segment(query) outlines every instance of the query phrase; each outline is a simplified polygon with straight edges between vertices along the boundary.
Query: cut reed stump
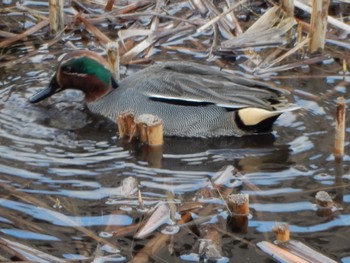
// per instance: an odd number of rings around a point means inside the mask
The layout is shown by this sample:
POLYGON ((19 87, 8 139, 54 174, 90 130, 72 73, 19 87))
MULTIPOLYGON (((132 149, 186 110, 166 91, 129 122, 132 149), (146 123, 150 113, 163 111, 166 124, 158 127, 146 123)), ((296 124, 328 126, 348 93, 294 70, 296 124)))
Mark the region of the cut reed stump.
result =
POLYGON ((117 124, 119 132, 119 136, 122 138, 129 138, 129 141, 136 137, 139 137, 141 143, 151 146, 159 146, 163 145, 164 140, 163 139, 163 121, 159 117, 149 114, 143 114, 135 118, 133 111, 126 111, 117 116, 117 124))
POLYGON ((313 53, 321 51, 324 49, 327 26, 328 9, 330 2, 330 0, 312 0, 312 4, 311 25, 310 33, 309 52, 313 53))
POLYGON ((141 142, 151 146, 158 146, 163 145, 163 122, 159 117, 149 114, 142 114, 136 118, 135 123, 136 123, 140 139, 141 142))
POLYGON ((339 202, 342 202, 344 194, 344 190, 346 186, 342 178, 344 173, 343 161, 346 129, 346 100, 342 97, 337 98, 337 106, 335 120, 336 118, 335 137, 334 148, 333 152, 334 156, 334 173, 336 180, 336 184, 344 187, 339 187, 336 192, 337 192, 334 198, 339 202))
POLYGON ((58 33, 62 32, 64 28, 64 14, 63 10, 64 4, 64 0, 49 0, 49 9, 50 15, 49 13, 50 25, 50 33, 55 35, 58 33))
POLYGON ((117 120, 116 120, 118 128, 119 133, 119 137, 125 139, 123 138, 128 138, 130 142, 136 135, 137 137, 137 132, 135 120, 135 116, 133 112, 131 111, 126 111, 117 116, 117 120))
POLYGON ((163 121, 159 117, 152 115, 148 114, 144 114, 139 116, 135 119, 135 114, 131 111, 127 111, 118 115, 116 120, 118 128, 119 133, 119 137, 123 139, 127 139, 129 144, 133 139, 138 139, 142 143, 141 152, 143 159, 147 160, 147 161, 151 167, 160 168, 163 155, 163 145, 164 141, 163 136, 163 121))
POLYGON ((227 203, 228 207, 231 212, 231 216, 228 216, 227 221, 228 225, 232 232, 239 233, 246 233, 248 228, 249 205, 249 195, 247 194, 243 194, 239 193, 241 194, 235 194, 229 195, 227 199, 227 203))
POLYGON ((332 215, 334 204, 333 200, 329 194, 327 192, 323 191, 318 191, 315 196, 316 200, 317 208, 317 215, 320 216, 324 217, 332 215))
POLYGON ((273 231, 276 235, 276 240, 280 243, 286 242, 290 240, 290 234, 289 225, 286 223, 277 223, 275 227, 272 229, 273 231))
POLYGON ((346 125, 345 126, 346 109, 346 103, 344 97, 339 97, 337 100, 336 119, 335 140, 334 151, 334 155, 336 159, 338 158, 341 160, 344 154, 345 135, 345 131, 346 125))

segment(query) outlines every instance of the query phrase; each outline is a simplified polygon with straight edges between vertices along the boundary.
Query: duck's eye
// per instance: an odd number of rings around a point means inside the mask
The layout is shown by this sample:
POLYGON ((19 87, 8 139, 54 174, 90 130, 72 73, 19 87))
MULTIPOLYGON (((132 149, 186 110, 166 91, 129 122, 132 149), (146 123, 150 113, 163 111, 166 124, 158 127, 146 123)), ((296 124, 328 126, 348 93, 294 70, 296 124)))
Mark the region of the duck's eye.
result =
POLYGON ((72 67, 68 65, 64 65, 63 67, 62 65, 62 71, 67 72, 72 72, 72 67))

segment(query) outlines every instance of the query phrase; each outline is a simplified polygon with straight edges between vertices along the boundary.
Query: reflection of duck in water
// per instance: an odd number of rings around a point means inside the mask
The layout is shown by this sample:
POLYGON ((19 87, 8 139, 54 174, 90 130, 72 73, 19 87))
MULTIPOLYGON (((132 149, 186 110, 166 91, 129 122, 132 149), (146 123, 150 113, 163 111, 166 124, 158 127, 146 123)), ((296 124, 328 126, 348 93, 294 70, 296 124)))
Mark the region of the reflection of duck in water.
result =
POLYGON ((36 103, 56 93, 69 88, 77 89, 84 92, 88 108, 93 112, 107 117, 115 121, 118 114, 127 110, 132 110, 137 115, 146 113, 159 116, 163 120, 165 135, 185 137, 198 137, 239 136, 270 131, 275 120, 284 112, 294 110, 296 106, 288 103, 283 95, 287 92, 265 83, 232 75, 207 66, 191 63, 170 62, 153 65, 130 76, 117 83, 113 77, 106 60, 92 51, 77 51, 65 55, 48 87, 30 98, 30 102, 36 103))
POLYGON ((288 144, 275 144, 276 139, 273 133, 263 133, 265 134, 237 137, 232 137, 208 138, 204 139, 200 138, 181 138, 177 137, 165 138, 161 151, 135 142, 126 142, 123 140, 118 140, 117 145, 128 151, 136 160, 140 161, 147 162, 150 167, 169 167, 173 170, 185 171, 191 169, 202 171, 205 169, 212 171, 219 171, 224 165, 231 164, 243 173, 262 172, 274 172, 283 170, 288 168, 294 163, 289 159, 291 150, 288 144))

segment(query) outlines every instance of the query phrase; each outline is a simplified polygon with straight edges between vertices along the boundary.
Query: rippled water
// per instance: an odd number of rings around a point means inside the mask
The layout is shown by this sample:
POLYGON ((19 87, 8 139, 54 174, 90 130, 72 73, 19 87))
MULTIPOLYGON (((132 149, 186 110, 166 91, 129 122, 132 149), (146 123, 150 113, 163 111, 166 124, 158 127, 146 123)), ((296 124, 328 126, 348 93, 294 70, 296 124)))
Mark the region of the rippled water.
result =
MULTIPOLYGON (((134 144, 128 144, 117 138, 115 124, 89 113, 85 108, 81 94, 75 91, 67 91, 37 105, 28 104, 27 98, 47 84, 54 70, 59 52, 49 52, 45 49, 18 65, 0 69, 0 185, 2 189, 0 199, 0 236, 28 245, 60 258, 73 259, 92 256, 96 248, 96 241, 79 227, 83 227, 119 247, 121 258, 114 261, 129 259, 151 239, 136 240, 130 235, 118 238, 110 237, 109 228, 134 224, 135 208, 130 212, 124 210, 118 202, 111 202, 110 197, 117 195, 122 180, 130 176, 137 179, 145 200, 151 200, 150 207, 158 200, 166 200, 168 191, 173 192, 177 201, 185 202, 196 199, 200 189, 207 186, 208 182, 222 167, 233 165, 245 176, 237 191, 250 195, 251 211, 248 232, 241 236, 255 244, 262 240, 273 240, 272 228, 276 221, 289 222, 293 238, 302 241, 332 258, 344 262, 350 262, 350 253, 348 242, 350 220, 349 157, 345 156, 342 175, 336 176, 332 154, 334 135, 334 114, 336 97, 345 95, 350 81, 348 76, 344 85, 339 85, 343 80, 337 62, 331 61, 328 65, 324 64, 330 71, 322 70, 320 65, 305 68, 300 72, 287 72, 281 84, 297 89, 290 98, 304 108, 280 117, 272 134, 239 138, 228 137, 213 139, 166 138, 162 157, 134 144), (327 217, 317 217, 314 196, 319 190, 327 190, 342 209, 327 217), (325 76, 316 78, 296 78, 297 74, 304 76, 325 76), (317 95, 316 99, 308 94, 317 95)), ((237 262, 260 262, 268 262, 269 258, 253 247, 239 242, 228 235, 223 235, 222 246, 224 256, 237 262)), ((171 255, 166 248, 158 254, 154 262, 179 261, 179 255, 194 253, 197 237, 187 234, 185 239, 174 235, 175 253, 171 255)), ((110 247, 103 250, 113 254, 110 247)), ((159 54, 153 59, 162 58, 163 54, 159 54)), ((348 138, 345 151, 349 150, 348 138)))

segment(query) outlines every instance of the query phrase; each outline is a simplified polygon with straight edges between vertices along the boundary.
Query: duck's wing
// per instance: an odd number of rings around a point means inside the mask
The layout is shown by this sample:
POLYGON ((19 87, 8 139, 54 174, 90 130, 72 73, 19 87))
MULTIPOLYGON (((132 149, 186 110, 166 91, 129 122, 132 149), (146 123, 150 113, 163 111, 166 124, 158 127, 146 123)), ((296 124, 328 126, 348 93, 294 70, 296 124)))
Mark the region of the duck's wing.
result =
POLYGON ((152 99, 169 103, 189 105, 208 104, 215 104, 221 107, 235 109, 247 107, 255 107, 270 110, 274 109, 273 104, 285 104, 285 99, 282 95, 287 92, 262 82, 257 81, 240 77, 232 76, 231 74, 219 71, 213 68, 196 64, 164 63, 164 64, 155 66, 147 75, 143 80, 143 93, 152 99))

